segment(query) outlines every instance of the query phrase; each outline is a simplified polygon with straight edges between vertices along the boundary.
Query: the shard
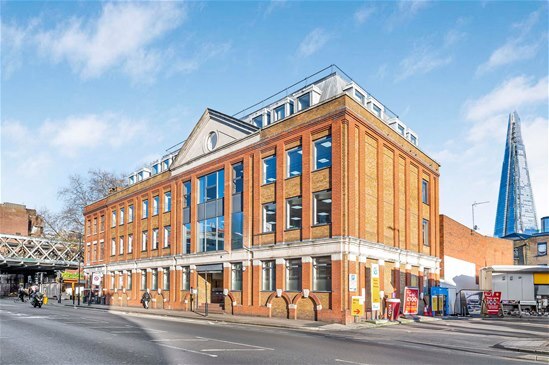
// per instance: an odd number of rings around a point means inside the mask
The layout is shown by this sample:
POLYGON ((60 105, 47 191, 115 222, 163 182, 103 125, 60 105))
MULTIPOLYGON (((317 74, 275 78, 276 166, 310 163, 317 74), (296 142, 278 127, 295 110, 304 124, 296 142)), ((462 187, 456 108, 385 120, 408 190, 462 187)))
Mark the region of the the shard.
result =
POLYGON ((535 205, 530 180, 525 148, 521 134, 521 123, 518 113, 515 111, 509 115, 507 135, 500 185, 494 235, 496 237, 503 237, 514 233, 531 234, 538 232, 535 205))

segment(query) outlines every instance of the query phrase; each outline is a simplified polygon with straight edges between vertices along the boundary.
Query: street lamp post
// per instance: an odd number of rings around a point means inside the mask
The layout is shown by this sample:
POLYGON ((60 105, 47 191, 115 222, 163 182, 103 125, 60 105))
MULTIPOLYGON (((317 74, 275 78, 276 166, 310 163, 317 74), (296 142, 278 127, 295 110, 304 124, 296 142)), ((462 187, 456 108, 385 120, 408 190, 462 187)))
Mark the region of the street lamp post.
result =
MULTIPOLYGON (((78 278, 77 285, 75 289, 75 293, 76 293, 76 289, 79 289, 80 281, 80 275, 81 263, 81 259, 82 239, 82 234, 83 233, 79 232, 79 240, 78 259, 78 278)), ((78 306, 80 306, 80 290, 78 290, 78 297, 77 302, 78 300, 78 306)))
POLYGON ((475 224, 475 219, 474 210, 475 206, 483 204, 489 203, 489 201, 478 202, 474 201, 476 202, 472 203, 472 217, 473 229, 475 232, 478 228, 475 224))

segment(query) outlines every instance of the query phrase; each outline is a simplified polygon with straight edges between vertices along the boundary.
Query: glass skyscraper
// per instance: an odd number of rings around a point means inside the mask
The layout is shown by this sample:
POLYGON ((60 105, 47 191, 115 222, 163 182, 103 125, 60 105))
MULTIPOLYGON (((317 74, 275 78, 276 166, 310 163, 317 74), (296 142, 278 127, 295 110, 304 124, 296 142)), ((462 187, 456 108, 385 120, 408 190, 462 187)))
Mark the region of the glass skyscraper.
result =
POLYGON ((538 232, 536 213, 530 180, 526 156, 526 153, 521 134, 520 119, 518 114, 515 110, 509 117, 507 137, 502 169, 494 234, 495 237, 501 237, 515 233, 532 234, 538 232))

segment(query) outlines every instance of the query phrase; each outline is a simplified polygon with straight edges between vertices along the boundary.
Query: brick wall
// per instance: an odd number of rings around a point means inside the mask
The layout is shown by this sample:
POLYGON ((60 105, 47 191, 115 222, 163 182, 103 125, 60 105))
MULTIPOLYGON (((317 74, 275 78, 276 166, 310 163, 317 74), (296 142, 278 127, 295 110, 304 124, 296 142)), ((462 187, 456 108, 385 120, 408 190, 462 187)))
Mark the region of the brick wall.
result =
POLYGON ((28 209, 23 205, 11 203, 0 204, 0 233, 6 234, 28 236, 41 236, 43 233, 43 223, 41 218, 37 214, 36 210, 32 209, 28 209))
MULTIPOLYGON (((440 215, 440 235, 441 257, 447 256, 474 263, 476 268, 477 283, 480 268, 493 265, 513 265, 513 241, 485 236, 478 233, 456 221, 444 215, 440 215)), ((444 274, 444 260, 441 263, 441 278, 444 274)))
POLYGON ((520 251, 519 255, 520 259, 516 260, 515 264, 524 265, 538 265, 543 264, 547 265, 549 261, 547 254, 543 255, 538 255, 538 243, 549 243, 549 233, 534 236, 524 240, 515 240, 514 245, 515 249, 520 251))

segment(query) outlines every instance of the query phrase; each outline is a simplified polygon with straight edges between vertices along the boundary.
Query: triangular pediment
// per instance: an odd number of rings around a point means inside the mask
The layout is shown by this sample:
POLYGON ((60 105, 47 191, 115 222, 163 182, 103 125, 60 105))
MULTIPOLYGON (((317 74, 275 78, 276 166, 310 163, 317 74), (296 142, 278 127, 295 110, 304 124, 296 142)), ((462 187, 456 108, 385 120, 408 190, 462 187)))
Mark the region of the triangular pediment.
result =
POLYGON ((224 146, 239 140, 259 130, 256 126, 211 109, 206 109, 187 139, 182 146, 171 168, 172 170, 189 161, 192 161, 205 155, 218 150, 224 146))

